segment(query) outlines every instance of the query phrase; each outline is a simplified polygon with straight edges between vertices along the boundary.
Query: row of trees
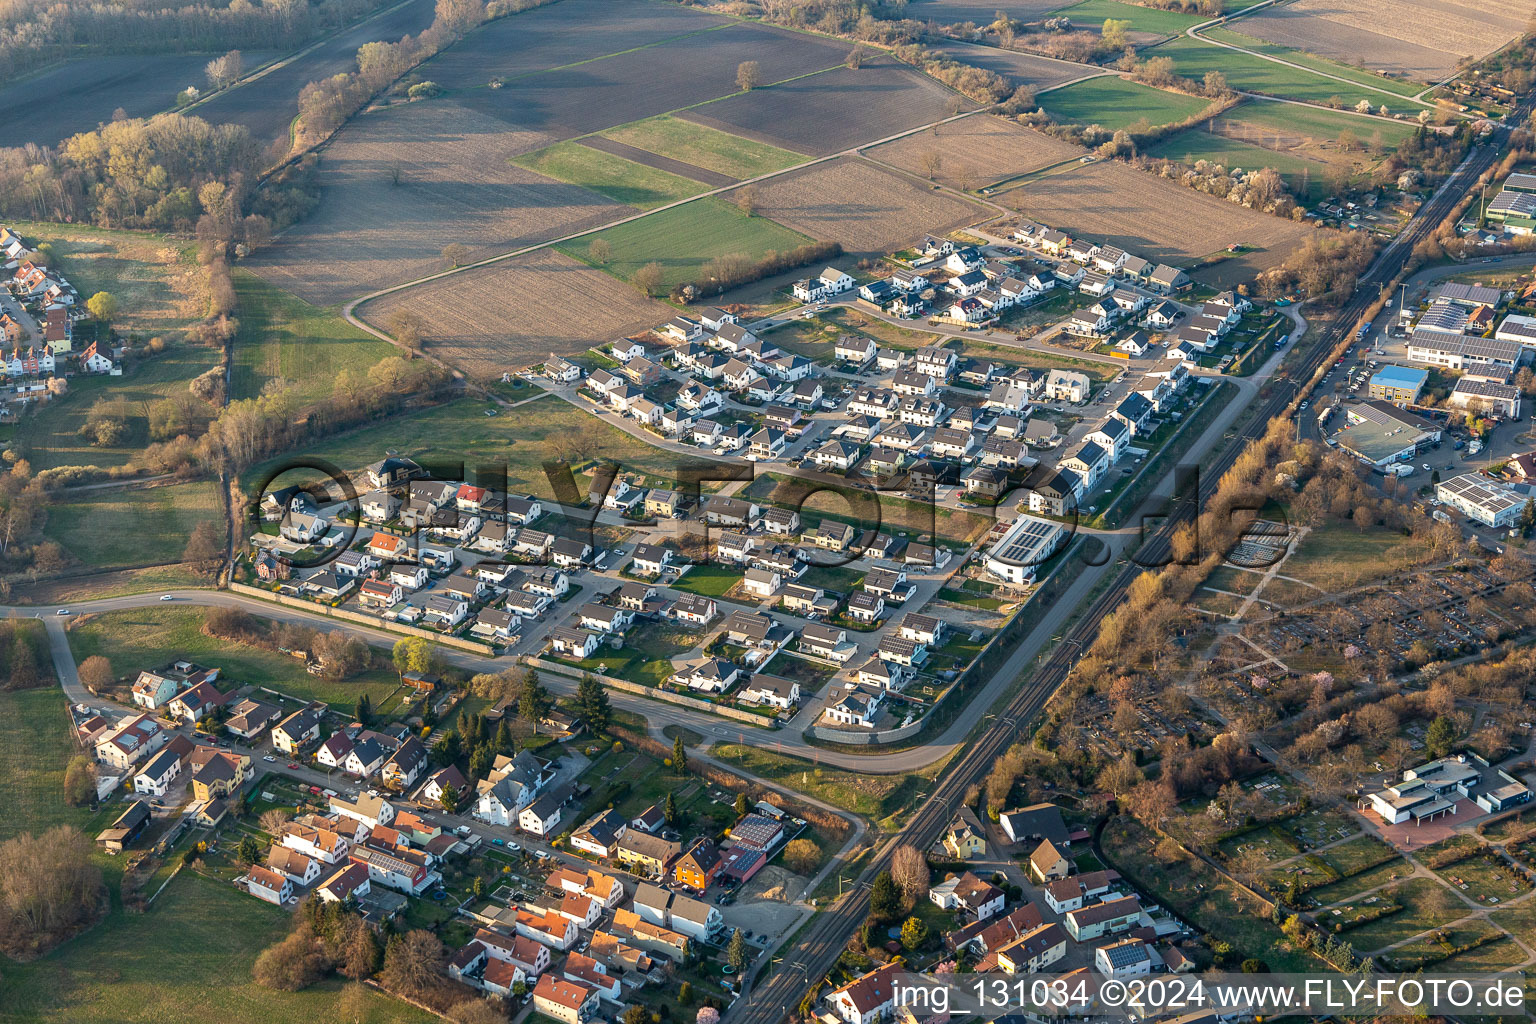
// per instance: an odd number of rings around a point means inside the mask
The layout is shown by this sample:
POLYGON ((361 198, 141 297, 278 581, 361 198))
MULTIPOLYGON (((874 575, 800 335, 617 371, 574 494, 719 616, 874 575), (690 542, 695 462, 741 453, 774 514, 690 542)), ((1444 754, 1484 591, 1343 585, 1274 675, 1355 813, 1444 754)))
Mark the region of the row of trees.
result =
POLYGON ((34 620, 7 619, 0 622, 0 689, 9 690, 27 689, 51 683, 53 674, 46 640, 41 623, 34 620))
MULTIPOLYGON (((417 36, 403 36, 398 42, 370 42, 359 49, 356 56, 357 70, 306 84, 298 98, 299 120, 310 144, 334 131, 375 95, 413 68, 455 42, 492 15, 484 0, 437 0, 433 24, 417 36)), ((525 2, 511 10, 535 6, 533 2, 525 2)))
POLYGON ((370 668, 373 663, 372 650, 360 636, 338 629, 326 632, 299 624, 262 620, 238 608, 210 607, 204 611, 202 630, 208 636, 237 643, 273 650, 306 651, 318 661, 324 677, 332 680, 349 678, 370 668))

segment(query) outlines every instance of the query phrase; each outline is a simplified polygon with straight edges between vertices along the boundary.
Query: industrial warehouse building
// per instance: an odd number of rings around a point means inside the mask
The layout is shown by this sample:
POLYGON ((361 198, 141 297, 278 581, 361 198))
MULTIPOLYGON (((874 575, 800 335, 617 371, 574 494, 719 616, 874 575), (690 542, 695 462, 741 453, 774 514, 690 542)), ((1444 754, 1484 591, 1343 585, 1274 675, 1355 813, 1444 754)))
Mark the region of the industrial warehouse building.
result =
POLYGON ((1411 459, 1422 448, 1441 440, 1441 428, 1434 423, 1400 409, 1386 401, 1369 401, 1345 406, 1347 426, 1333 437, 1339 447, 1376 468, 1382 468, 1394 462, 1411 459))
POLYGON ((1383 367, 1371 377, 1369 384, 1369 398, 1389 402, 1402 407, 1416 402, 1427 381, 1429 371, 1425 369, 1389 365, 1383 367))
POLYGON ((1411 362, 1445 367, 1450 369, 1509 375, 1522 363, 1526 349, 1516 342, 1448 333, 1434 330, 1416 330, 1407 343, 1407 359, 1411 362))

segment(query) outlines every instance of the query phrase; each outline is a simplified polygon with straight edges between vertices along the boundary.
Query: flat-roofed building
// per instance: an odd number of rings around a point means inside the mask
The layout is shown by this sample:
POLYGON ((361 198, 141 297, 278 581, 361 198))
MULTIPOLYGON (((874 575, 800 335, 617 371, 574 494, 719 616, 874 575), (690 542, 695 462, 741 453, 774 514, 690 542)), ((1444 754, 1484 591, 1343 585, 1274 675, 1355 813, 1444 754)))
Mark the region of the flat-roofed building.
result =
POLYGON ((988 572, 1011 583, 1025 584, 1034 582, 1039 565, 1057 551, 1067 539, 1068 535, 1064 527, 1048 520, 1026 515, 1019 517, 987 552, 985 564, 988 572))
POLYGON ((1501 371, 1506 375, 1511 374, 1524 360, 1525 347, 1519 343, 1492 338, 1482 338, 1430 330, 1416 330, 1407 343, 1407 358, 1410 362, 1441 366, 1457 370, 1470 370, 1484 372, 1501 371))
POLYGON ((1464 474, 1436 484, 1436 498, 1472 519, 1492 528, 1509 528, 1518 520, 1526 499, 1512 490, 1475 474, 1464 474))
POLYGON ((1400 406, 1412 404, 1416 402, 1428 379, 1428 369, 1389 365, 1383 367, 1370 378, 1368 394, 1371 399, 1387 401, 1400 406))
POLYGON ((1333 436, 1341 448, 1374 467, 1383 467, 1393 462, 1412 458, 1419 450, 1440 440, 1442 431, 1436 424, 1405 411, 1385 401, 1370 401, 1345 406, 1348 427, 1333 436))

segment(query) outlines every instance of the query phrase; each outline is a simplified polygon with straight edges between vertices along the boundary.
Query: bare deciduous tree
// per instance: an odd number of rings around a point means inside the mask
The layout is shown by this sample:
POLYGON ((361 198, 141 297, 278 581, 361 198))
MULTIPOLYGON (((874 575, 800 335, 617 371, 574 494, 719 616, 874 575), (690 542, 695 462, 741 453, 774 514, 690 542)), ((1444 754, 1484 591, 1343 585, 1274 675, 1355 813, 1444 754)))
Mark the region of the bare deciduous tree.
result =
POLYGON ((739 89, 748 93, 762 84, 761 68, 756 60, 742 61, 738 66, 736 80, 739 89))
POLYGON ((909 909, 925 896, 930 882, 931 874, 926 858, 922 851, 911 845, 903 845, 894 852, 891 864, 892 878, 903 891, 905 909, 909 909))

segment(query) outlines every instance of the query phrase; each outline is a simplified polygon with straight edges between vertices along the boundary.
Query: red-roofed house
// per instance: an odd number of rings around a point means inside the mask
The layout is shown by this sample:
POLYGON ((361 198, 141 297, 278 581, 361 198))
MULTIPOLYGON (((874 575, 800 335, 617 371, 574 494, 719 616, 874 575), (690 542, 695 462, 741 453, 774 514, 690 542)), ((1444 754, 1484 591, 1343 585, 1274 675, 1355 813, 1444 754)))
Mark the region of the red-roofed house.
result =
POLYGON ((567 1024, 579 1024, 596 1011, 600 997, 596 989, 582 982, 559 978, 548 973, 540 978, 533 992, 534 1006, 538 1011, 567 1024))

